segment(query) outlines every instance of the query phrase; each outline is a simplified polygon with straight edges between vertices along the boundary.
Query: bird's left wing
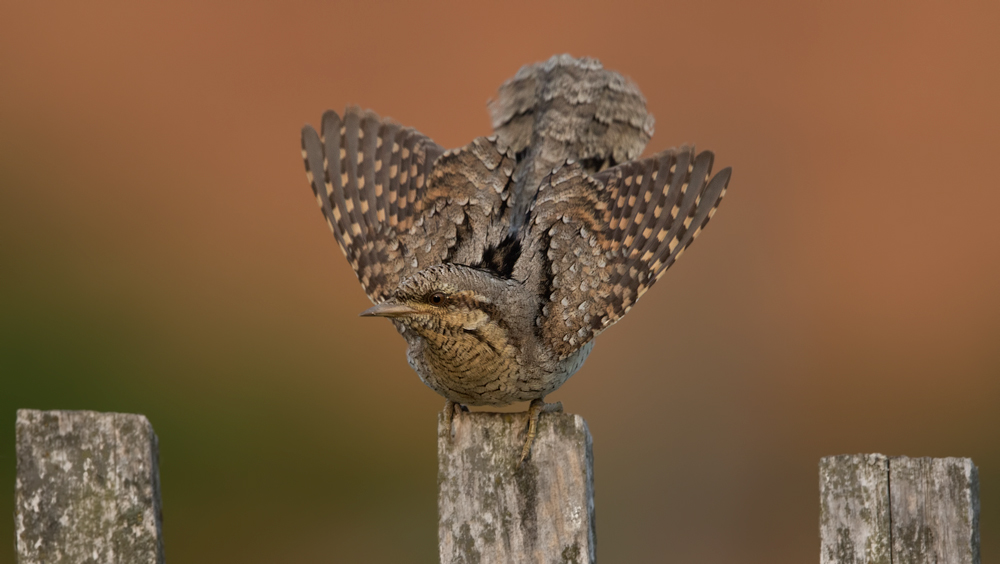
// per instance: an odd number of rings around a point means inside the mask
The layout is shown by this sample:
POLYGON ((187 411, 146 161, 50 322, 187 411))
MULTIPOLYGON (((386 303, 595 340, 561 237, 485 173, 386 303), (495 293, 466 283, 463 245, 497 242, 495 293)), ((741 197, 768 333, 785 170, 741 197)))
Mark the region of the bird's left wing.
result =
POLYGON ((629 162, 590 176, 577 165, 565 166, 548 176, 539 190, 532 212, 531 228, 546 250, 546 279, 541 283, 545 293, 538 326, 549 345, 563 357, 571 354, 622 317, 643 294, 676 260, 706 225, 725 194, 731 171, 728 167, 710 179, 713 153, 706 151, 696 155, 692 147, 664 151, 650 158, 629 162))

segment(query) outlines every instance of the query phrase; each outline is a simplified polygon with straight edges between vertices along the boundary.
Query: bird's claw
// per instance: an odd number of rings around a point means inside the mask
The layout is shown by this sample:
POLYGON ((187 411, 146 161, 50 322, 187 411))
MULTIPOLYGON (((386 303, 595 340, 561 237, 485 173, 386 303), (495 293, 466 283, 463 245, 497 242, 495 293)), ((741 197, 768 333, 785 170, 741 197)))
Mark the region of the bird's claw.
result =
POLYGON ((445 422, 449 430, 449 437, 453 435, 452 425, 456 414, 467 412, 469 411, 467 407, 457 402, 450 400, 446 400, 446 401, 443 411, 445 422))
POLYGON ((542 413, 563 412, 563 407, 561 402, 557 402, 549 404, 544 402, 544 398, 537 398, 531 402, 528 411, 528 426, 527 435, 517 467, 520 467, 528 455, 530 451, 537 434, 537 426, 539 417, 542 413))

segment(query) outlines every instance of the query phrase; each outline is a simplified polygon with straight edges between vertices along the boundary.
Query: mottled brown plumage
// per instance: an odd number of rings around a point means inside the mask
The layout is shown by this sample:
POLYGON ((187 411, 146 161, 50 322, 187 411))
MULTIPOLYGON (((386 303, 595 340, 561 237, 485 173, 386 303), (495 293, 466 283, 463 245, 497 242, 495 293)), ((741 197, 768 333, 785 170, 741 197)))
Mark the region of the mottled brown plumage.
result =
POLYGON ((653 132, 653 120, 636 85, 592 60, 561 56, 524 68, 500 88, 498 99, 490 103, 496 135, 448 152, 415 131, 351 106, 342 118, 330 110, 323 117, 321 135, 306 125, 301 140, 307 174, 324 217, 375 306, 363 315, 390 317, 409 344, 408 360, 423 382, 452 403, 502 406, 517 401, 533 401, 527 452, 544 397, 565 382, 582 364, 592 347, 594 337, 621 318, 693 241, 719 205, 731 175, 728 168, 711 177, 713 154, 684 146, 635 161, 653 132))

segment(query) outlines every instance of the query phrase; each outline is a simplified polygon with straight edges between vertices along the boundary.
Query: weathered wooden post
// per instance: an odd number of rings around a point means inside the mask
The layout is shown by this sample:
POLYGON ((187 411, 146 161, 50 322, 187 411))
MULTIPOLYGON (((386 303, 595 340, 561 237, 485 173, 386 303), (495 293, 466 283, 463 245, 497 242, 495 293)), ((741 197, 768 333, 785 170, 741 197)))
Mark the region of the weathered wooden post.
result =
POLYGON ((878 454, 825 457, 820 462, 821 509, 820 514, 821 548, 821 564, 980 564, 978 471, 969 458, 923 458, 889 457, 878 454))
POLYGON ((148 420, 142 415, 72 411, 18 410, 16 424, 17 474, 15 490, 15 545, 19 564, 65 563, 160 564, 164 563, 156 436, 148 420))
POLYGON ((578 415, 563 413, 543 413, 539 421, 538 434, 528 459, 518 468, 517 463, 525 437, 527 422, 525 413, 475 413, 458 413, 449 429, 441 415, 438 427, 439 487, 439 551, 442 564, 557 563, 592 564, 595 560, 595 541, 592 440, 585 421, 578 415))

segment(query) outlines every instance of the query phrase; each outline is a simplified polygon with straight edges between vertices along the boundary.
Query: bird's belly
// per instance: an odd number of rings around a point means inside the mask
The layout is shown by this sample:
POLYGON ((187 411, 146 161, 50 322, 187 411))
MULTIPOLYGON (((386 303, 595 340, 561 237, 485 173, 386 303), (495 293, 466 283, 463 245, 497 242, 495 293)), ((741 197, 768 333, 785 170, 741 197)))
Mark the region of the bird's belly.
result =
POLYGON ((411 346, 408 355, 410 363, 425 384, 448 400, 468 405, 483 405, 500 406, 541 398, 555 390, 580 368, 592 347, 592 341, 563 361, 539 362, 536 358, 528 361, 522 351, 509 344, 499 351, 475 339, 475 342, 455 343, 450 346, 411 346))

